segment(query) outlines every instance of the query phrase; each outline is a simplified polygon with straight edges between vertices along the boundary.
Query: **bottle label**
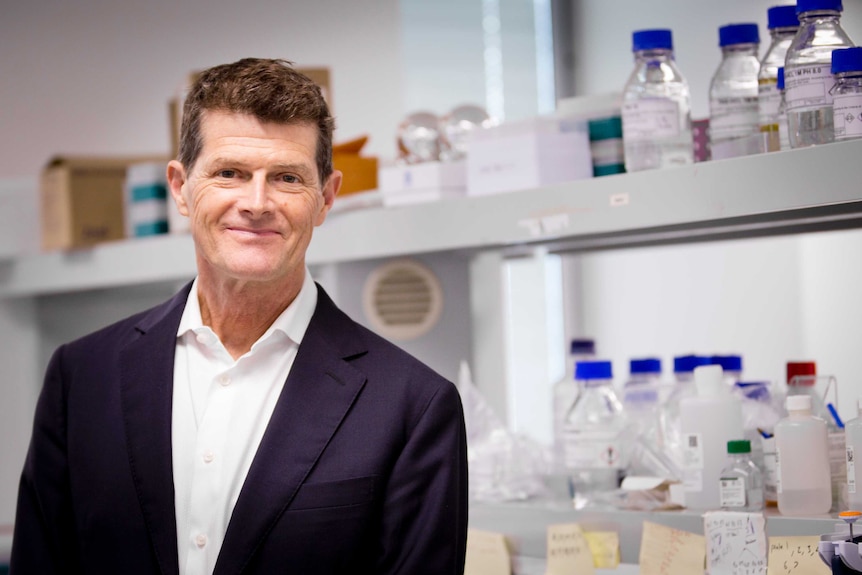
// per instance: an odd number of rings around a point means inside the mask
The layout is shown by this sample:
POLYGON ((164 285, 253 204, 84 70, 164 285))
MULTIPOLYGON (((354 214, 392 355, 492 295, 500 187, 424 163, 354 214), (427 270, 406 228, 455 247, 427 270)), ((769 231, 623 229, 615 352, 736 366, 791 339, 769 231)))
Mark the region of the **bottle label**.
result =
POLYGON ((685 492, 701 492, 703 489, 703 474, 702 470, 689 469, 683 471, 683 488, 685 492))
POLYGON ((763 459, 764 463, 764 482, 768 492, 773 491, 777 488, 777 461, 775 453, 764 453, 763 459))
POLYGON ((628 142, 648 141, 658 139, 675 137, 680 135, 681 130, 678 104, 673 100, 662 98, 651 98, 624 103, 622 107, 622 120, 624 140, 628 142))
POLYGON ((758 96, 748 96, 744 97, 727 97, 710 99, 710 132, 712 138, 730 138, 747 136, 757 131, 758 121, 758 96))
POLYGON ((682 465, 683 469, 692 470, 699 470, 704 468, 704 455, 702 443, 702 436, 698 433, 683 434, 682 455, 682 465))
POLYGON ((787 111, 799 112, 819 109, 825 107, 831 106, 833 102, 831 91, 835 82, 831 72, 831 66, 827 64, 812 64, 789 69, 785 67, 785 98, 787 111))
POLYGON ((835 140, 841 140, 862 137, 862 93, 835 95, 833 103, 834 128, 835 140))
POLYGON ((850 445, 846 445, 846 458, 847 480, 848 493, 853 494, 857 493, 856 486, 855 463, 854 451, 854 447, 850 445))
POLYGON ((564 454, 565 464, 568 469, 622 469, 620 442, 616 433, 602 432, 586 432, 566 430, 565 435, 564 454))
POLYGON ((745 481, 743 477, 722 477, 720 480, 720 503, 721 507, 746 507, 746 496, 745 481))
POLYGON ((775 478, 776 482, 776 494, 782 494, 781 468, 780 457, 780 450, 776 447, 774 456, 776 468, 776 474, 775 478))
POLYGON ((779 112, 779 108, 781 100, 781 92, 778 90, 776 81, 774 80, 760 80, 764 83, 759 84, 758 105, 760 126, 766 126, 774 124, 779 112))
POLYGON ((780 150, 788 150, 791 148, 789 140, 788 122, 786 114, 783 110, 778 117, 778 130, 779 134, 780 150))

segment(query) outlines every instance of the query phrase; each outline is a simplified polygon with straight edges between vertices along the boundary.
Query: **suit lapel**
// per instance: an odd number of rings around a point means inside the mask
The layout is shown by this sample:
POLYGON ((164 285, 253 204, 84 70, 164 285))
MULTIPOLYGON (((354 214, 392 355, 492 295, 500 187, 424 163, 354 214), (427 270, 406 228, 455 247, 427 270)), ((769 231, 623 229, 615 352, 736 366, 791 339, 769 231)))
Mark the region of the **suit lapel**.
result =
POLYGON ((179 573, 171 446, 173 369, 177 330, 190 285, 171 300, 145 316, 136 328, 140 335, 120 352, 121 388, 121 401, 129 459, 138 496, 155 555, 162 574, 173 575, 179 573))
POLYGON ((356 346, 359 339, 354 336, 354 324, 336 308, 323 290, 319 288, 318 305, 298 351, 296 358, 255 456, 234 509, 214 572, 215 575, 240 574, 252 557, 255 550, 290 503, 355 400, 365 383, 365 377, 343 359, 364 352, 356 346))

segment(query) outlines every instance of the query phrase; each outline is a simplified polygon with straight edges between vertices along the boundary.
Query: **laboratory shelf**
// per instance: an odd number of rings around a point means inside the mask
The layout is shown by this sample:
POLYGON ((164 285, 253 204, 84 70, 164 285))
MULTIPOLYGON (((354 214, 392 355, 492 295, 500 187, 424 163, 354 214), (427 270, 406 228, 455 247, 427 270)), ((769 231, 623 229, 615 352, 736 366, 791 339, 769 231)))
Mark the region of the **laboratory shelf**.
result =
MULTIPOLYGON (((638 564, 643 521, 647 521, 703 535, 703 513, 689 510, 656 512, 617 510, 575 510, 564 502, 529 502, 483 503, 471 502, 469 513, 469 526, 473 528, 501 533, 507 536, 513 555, 521 557, 544 558, 546 554, 546 534, 548 525, 566 523, 579 523, 586 531, 616 531, 619 535, 622 564, 638 564)), ((826 515, 806 518, 780 516, 774 508, 765 511, 767 536, 787 536, 820 535, 835 531, 836 524, 842 523, 840 519, 826 515)))
MULTIPOLYGON (((489 196, 455 198, 433 203, 388 208, 380 207, 335 213, 316 231, 308 253, 308 264, 314 265, 436 252, 498 250, 511 257, 532 252, 540 245, 552 253, 792 233, 808 231, 862 227, 862 190, 857 182, 862 152, 862 139, 810 148, 704 163, 670 169, 609 176, 536 189, 489 196)), ((194 250, 189 236, 171 235, 98 245, 91 249, 23 256, 0 262, 0 297, 28 296, 136 284, 187 280, 194 275, 194 250)))

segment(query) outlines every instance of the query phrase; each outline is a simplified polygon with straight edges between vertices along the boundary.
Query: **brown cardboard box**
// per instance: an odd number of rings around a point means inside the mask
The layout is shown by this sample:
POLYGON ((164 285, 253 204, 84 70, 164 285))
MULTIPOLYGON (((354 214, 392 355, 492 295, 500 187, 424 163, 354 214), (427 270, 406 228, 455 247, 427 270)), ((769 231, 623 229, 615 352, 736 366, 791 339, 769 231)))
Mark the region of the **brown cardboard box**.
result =
POLYGON ((165 157, 93 157, 59 156, 52 159, 43 170, 40 183, 42 234, 42 246, 44 250, 79 248, 125 237, 124 226, 124 203, 123 188, 127 166, 132 163, 148 161, 166 161, 165 157))
POLYGON ((333 167, 343 173, 342 185, 339 194, 343 196, 358 192, 376 189, 378 184, 378 159, 374 157, 366 157, 360 156, 360 152, 367 140, 367 136, 333 146, 333 167))

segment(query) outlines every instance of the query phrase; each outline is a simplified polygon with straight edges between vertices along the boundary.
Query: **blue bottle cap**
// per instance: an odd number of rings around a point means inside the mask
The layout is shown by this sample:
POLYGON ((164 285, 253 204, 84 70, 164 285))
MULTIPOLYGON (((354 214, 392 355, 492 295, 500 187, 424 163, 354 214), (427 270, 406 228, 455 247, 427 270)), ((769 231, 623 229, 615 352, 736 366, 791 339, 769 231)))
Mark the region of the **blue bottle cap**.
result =
POLYGON ((744 23, 742 24, 731 24, 723 26, 719 28, 719 46, 722 47, 733 45, 755 43, 759 43, 759 33, 757 23, 744 23))
POLYGON ((777 71, 777 90, 785 90, 785 82, 784 67, 779 67, 777 71))
POLYGON ((577 339, 572 339, 570 343, 570 355, 583 354, 591 355, 595 353, 595 341, 591 339, 577 339))
POLYGON ((679 356, 674 358, 674 373, 686 373, 693 372, 696 366, 709 365, 711 362, 709 357, 693 355, 687 355, 685 356, 679 356))
POLYGON ((644 359, 634 359, 630 360, 630 374, 661 374, 661 360, 657 358, 646 358, 644 359))
POLYGON ((768 29, 799 27, 799 22, 795 5, 782 5, 769 8, 767 12, 768 18, 768 29))
POLYGON ((798 0, 797 3, 796 10, 797 14, 803 14, 807 12, 818 11, 835 11, 842 12, 843 10, 842 0, 798 0))
POLYGON ((633 51, 637 51, 655 49, 673 49, 672 34, 671 30, 667 29, 652 29, 648 30, 641 30, 633 32, 633 51))
POLYGON ((738 372, 742 371, 742 358, 738 355, 717 356, 717 355, 710 358, 712 364, 721 366, 724 372, 732 371, 733 372, 738 372))
POLYGON ((575 379, 582 380, 612 379, 612 366, 610 361, 584 361, 576 363, 575 379))
POLYGON ((846 72, 862 71, 862 47, 852 47, 854 48, 839 49, 832 51, 832 63, 831 70, 832 74, 836 74, 846 72))

